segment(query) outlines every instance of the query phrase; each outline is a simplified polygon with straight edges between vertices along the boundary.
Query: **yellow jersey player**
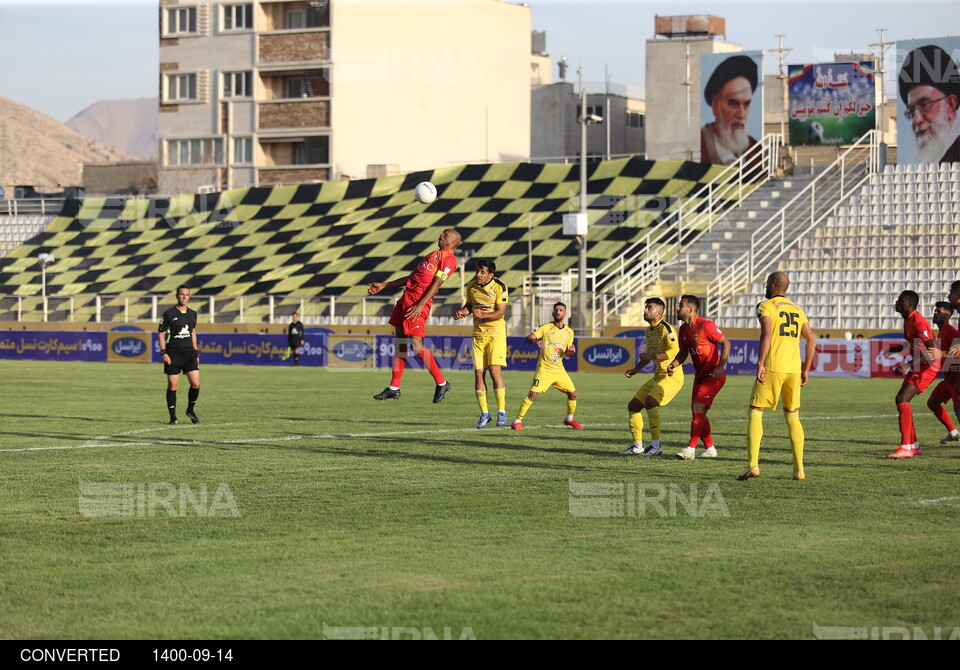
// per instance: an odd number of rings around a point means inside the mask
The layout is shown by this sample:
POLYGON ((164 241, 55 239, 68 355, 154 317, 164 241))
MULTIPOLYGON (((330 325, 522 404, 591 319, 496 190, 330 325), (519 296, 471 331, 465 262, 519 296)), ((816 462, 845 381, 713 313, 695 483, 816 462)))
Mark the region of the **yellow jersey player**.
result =
POLYGON ((635 367, 624 374, 629 379, 651 362, 655 363, 654 376, 642 386, 628 404, 629 424, 633 439, 632 446, 619 453, 623 455, 658 456, 662 453, 660 438, 660 423, 659 408, 667 405, 682 388, 684 379, 682 367, 668 368, 680 351, 677 330, 664 320, 665 304, 661 298, 650 298, 645 303, 644 318, 650 325, 646 332, 646 351, 641 354, 635 367), (650 425, 651 441, 645 450, 642 445, 643 409, 647 410, 650 425))
POLYGON ((804 432, 799 420, 800 390, 808 381, 809 371, 814 359, 816 339, 803 310, 784 296, 790 283, 788 276, 782 272, 773 272, 766 280, 765 293, 766 301, 759 304, 757 310, 761 331, 759 346, 758 370, 748 413, 748 468, 735 478, 741 481, 759 476, 758 458, 763 432, 762 424, 763 410, 776 408, 781 397, 793 455, 793 480, 805 479, 803 466, 804 432), (801 365, 799 341, 801 336, 806 342, 806 358, 801 365))
POLYGON ((574 344, 574 334, 571 328, 565 324, 567 309, 565 303, 559 302, 553 306, 553 322, 545 324, 525 338, 529 344, 536 344, 541 349, 534 380, 529 394, 523 400, 517 417, 511 426, 513 430, 523 430, 522 420, 539 393, 545 392, 552 385, 567 395, 567 415, 562 424, 580 430, 584 427, 574 419, 577 397, 575 388, 563 365, 563 358, 572 356, 576 351, 574 344))
POLYGON ((476 394, 481 414, 476 428, 480 429, 488 425, 491 419, 488 409, 485 370, 489 371, 497 403, 497 426, 506 426, 505 387, 500 370, 506 366, 506 335, 505 316, 508 298, 507 287, 495 277, 496 265, 493 259, 477 259, 475 278, 469 282, 466 288, 466 304, 454 314, 456 320, 462 319, 472 314, 474 322, 473 337, 473 356, 476 394))

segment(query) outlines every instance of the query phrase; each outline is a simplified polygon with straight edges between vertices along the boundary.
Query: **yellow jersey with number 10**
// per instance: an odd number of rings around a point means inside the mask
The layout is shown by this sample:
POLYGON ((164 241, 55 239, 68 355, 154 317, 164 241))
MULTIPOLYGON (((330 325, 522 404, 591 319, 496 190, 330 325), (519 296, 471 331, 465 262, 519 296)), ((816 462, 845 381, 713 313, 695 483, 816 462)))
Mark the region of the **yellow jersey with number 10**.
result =
POLYGON ((563 362, 565 350, 574 342, 574 332, 569 326, 556 327, 552 322, 540 326, 534 333, 536 338, 542 340, 543 345, 541 349, 537 367, 537 371, 553 371, 564 370, 563 362))

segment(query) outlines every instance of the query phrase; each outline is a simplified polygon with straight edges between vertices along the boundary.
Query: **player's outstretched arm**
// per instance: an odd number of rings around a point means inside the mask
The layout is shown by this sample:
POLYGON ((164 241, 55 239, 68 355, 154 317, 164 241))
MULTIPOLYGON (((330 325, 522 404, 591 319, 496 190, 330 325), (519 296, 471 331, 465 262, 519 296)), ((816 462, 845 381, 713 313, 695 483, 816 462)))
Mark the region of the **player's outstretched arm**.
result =
POLYGON ((389 282, 376 282, 368 284, 368 295, 375 295, 384 290, 405 286, 409 279, 409 276, 404 278, 393 280, 389 282))

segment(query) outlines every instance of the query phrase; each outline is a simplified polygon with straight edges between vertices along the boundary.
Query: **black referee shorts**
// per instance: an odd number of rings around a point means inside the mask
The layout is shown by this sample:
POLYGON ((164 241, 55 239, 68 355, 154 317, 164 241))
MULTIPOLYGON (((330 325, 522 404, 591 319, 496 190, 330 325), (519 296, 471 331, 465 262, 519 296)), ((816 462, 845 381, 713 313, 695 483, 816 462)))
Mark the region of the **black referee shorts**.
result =
POLYGON ((178 351, 167 349, 167 354, 171 360, 171 365, 164 364, 164 375, 176 375, 193 371, 199 370, 198 356, 199 352, 193 349, 178 351))

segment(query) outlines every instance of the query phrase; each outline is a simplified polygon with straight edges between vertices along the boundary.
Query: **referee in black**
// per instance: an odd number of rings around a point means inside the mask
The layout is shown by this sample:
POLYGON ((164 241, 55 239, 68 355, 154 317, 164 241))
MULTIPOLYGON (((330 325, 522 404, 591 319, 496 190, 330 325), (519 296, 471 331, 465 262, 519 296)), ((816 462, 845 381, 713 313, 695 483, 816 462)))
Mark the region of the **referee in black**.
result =
POLYGON ((295 311, 292 315, 292 321, 288 328, 288 346, 290 350, 288 356, 292 354, 295 367, 299 363, 299 349, 305 342, 304 337, 305 333, 303 325, 299 318, 299 312, 295 311))
POLYGON ((176 396, 181 372, 185 373, 190 384, 188 395, 189 402, 186 414, 193 424, 201 423, 194 409, 200 392, 199 353, 196 334, 197 312, 187 307, 190 297, 190 289, 186 286, 179 286, 176 291, 177 305, 165 311, 160 321, 158 338, 160 350, 164 364, 164 372, 168 379, 166 397, 170 418, 169 425, 174 425, 178 423, 176 415, 176 396))

